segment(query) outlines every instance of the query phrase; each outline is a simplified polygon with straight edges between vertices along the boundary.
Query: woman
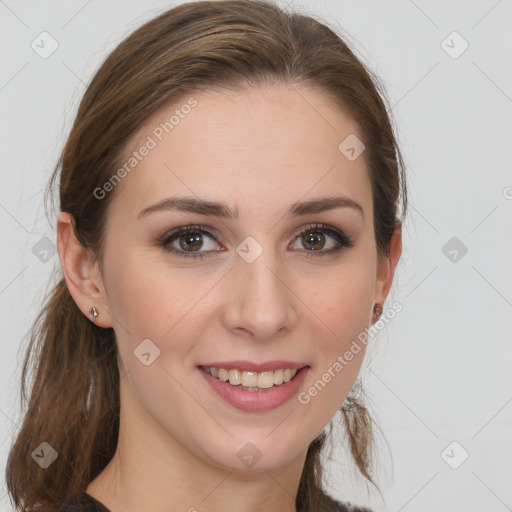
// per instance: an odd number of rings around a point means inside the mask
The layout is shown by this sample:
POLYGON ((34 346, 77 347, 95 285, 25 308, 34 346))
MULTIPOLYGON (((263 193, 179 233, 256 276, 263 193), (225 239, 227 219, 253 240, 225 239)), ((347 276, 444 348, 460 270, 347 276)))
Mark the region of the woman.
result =
POLYGON ((57 223, 58 250, 63 273, 35 323, 22 374, 23 394, 32 356, 34 377, 24 421, 9 455, 6 478, 9 492, 18 510, 89 510, 114 512, 188 510, 368 511, 333 499, 322 488, 320 454, 336 411, 341 411, 350 450, 361 473, 372 483, 372 419, 355 392, 361 389, 357 378, 367 346, 363 333, 380 318, 401 250, 400 198, 405 215, 406 191, 402 161, 377 83, 339 36, 320 22, 261 1, 224 0, 183 4, 167 11, 135 31, 110 54, 88 86, 50 185, 59 181, 60 212, 57 223))

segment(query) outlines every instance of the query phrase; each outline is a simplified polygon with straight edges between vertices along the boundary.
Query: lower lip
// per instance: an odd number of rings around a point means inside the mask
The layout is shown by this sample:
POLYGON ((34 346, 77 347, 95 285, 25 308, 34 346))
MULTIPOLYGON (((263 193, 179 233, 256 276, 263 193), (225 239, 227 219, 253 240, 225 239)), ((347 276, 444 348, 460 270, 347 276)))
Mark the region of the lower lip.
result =
POLYGON ((310 368, 307 366, 299 370, 293 379, 288 382, 267 390, 257 391, 246 391, 221 380, 213 377, 199 368, 198 370, 208 383, 218 395, 231 405, 240 410, 251 412, 265 411, 279 407, 296 395, 304 380, 310 368))

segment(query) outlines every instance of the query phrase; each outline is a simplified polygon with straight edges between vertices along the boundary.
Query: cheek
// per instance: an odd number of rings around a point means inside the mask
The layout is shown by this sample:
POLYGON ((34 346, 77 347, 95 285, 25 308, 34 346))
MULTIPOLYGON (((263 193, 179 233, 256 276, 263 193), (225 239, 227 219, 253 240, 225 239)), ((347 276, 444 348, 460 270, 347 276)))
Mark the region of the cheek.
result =
MULTIPOLYGON (((178 360, 178 368, 186 367, 197 340, 201 338, 205 320, 205 305, 208 301, 207 294, 219 277, 195 273, 188 269, 171 269, 160 261, 149 262, 147 256, 142 255, 138 257, 126 258, 112 271, 112 296, 115 302, 111 308, 122 327, 118 325, 115 330, 121 359, 125 368, 132 371, 133 379, 140 372, 147 376, 149 368, 176 368, 178 360), (145 353, 149 350, 158 355, 150 367, 143 367, 134 355, 145 353)), ((162 383, 157 379, 153 382, 142 379, 141 383, 143 387, 139 392, 144 393, 144 388, 151 395, 151 386, 156 386, 154 392, 162 383)))
POLYGON ((370 313, 373 305, 374 277, 368 266, 362 265, 348 266, 334 277, 330 277, 321 288, 317 288, 313 293, 309 292, 305 297, 308 297, 307 304, 311 310, 322 322, 325 334, 322 338, 326 344, 326 349, 330 347, 339 349, 366 328, 371 320, 370 313))
POLYGON ((184 316, 193 315, 193 306, 199 302, 207 289, 198 278, 191 276, 189 272, 176 270, 171 273, 162 261, 154 261, 142 252, 136 253, 130 257, 126 257, 111 267, 110 273, 111 277, 110 283, 112 292, 111 311, 128 332, 132 338, 153 336, 157 339, 162 339, 184 316), (195 283, 192 287, 191 282, 195 283))
POLYGON ((309 379, 306 400, 311 400, 314 409, 321 410, 324 406, 332 415, 340 407, 358 375, 366 352, 366 338, 362 337, 370 325, 370 314, 373 304, 373 296, 374 276, 368 263, 360 260, 360 264, 348 265, 325 283, 323 288, 318 288, 308 296, 307 305, 322 322, 317 322, 319 331, 315 338, 315 350, 317 365, 309 379))

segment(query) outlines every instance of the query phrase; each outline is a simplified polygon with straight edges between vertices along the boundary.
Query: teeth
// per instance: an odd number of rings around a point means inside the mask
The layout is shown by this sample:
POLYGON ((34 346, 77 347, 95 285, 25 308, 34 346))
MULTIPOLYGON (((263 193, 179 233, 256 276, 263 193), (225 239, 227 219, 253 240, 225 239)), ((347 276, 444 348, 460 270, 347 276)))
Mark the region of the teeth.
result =
POLYGON ((274 384, 274 376, 273 371, 266 371, 268 372, 263 372, 258 374, 257 379, 257 387, 262 388, 271 388, 274 384))
POLYGON ((247 388, 252 388, 267 389, 289 382, 297 373, 298 369, 280 369, 272 371, 257 372, 249 371, 242 371, 235 369, 226 370, 228 369, 203 366, 203 370, 218 379, 229 383, 234 386, 239 386, 247 388))
POLYGON ((243 371, 242 374, 241 378, 241 382, 242 386, 247 387, 257 387, 258 383, 258 374, 255 372, 247 371, 243 371))
MULTIPOLYGON (((230 370, 229 371, 229 380, 230 384, 234 385, 238 385, 241 383, 241 379, 242 375, 241 374, 238 370, 234 369, 230 370)), ((213 367, 212 370, 214 369, 213 367)))
POLYGON ((284 370, 280 369, 273 371, 274 375, 274 384, 279 385, 283 383, 284 381, 284 370))

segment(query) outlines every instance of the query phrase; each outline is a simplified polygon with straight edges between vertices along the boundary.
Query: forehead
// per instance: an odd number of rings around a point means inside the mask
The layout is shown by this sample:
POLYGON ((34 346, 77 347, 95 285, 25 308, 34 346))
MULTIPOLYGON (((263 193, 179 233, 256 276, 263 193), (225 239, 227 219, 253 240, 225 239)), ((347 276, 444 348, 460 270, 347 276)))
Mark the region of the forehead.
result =
POLYGON ((150 203, 181 193, 213 200, 223 200, 238 208, 242 214, 246 210, 296 201, 306 195, 327 195, 336 191, 346 194, 363 203, 371 202, 370 185, 363 156, 351 162, 339 150, 339 144, 351 134, 363 138, 355 121, 323 93, 303 86, 280 84, 247 88, 242 90, 193 93, 165 106, 143 123, 129 145, 121 163, 130 169, 117 187, 115 201, 131 218, 150 203))

